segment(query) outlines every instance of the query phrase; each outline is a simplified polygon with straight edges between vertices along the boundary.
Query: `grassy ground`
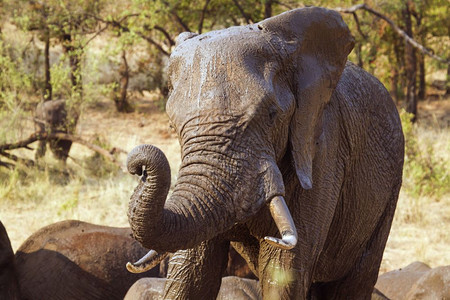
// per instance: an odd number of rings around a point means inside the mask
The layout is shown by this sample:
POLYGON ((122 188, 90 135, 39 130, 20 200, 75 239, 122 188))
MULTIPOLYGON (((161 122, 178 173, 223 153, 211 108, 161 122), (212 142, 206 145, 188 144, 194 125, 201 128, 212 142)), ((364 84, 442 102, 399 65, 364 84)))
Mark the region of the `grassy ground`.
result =
MULTIPOLYGON (((27 237, 41 227, 65 219, 75 219, 112 226, 128 226, 126 212, 129 197, 138 179, 118 169, 82 146, 75 145, 70 152, 70 157, 66 166, 57 163, 48 152, 45 158, 47 165, 43 171, 22 167, 12 173, 0 167, 0 219, 7 229, 15 251, 27 237)), ((450 265, 450 194, 445 191, 437 194, 432 192, 425 195, 411 195, 410 188, 418 183, 405 178, 405 183, 409 190, 402 190, 391 232, 380 271, 383 272, 403 267, 414 261, 420 260, 433 266, 450 265)), ((128 151, 138 144, 151 143, 161 148, 166 154, 171 164, 174 183, 180 161, 178 141, 169 128, 166 116, 157 100, 152 101, 148 95, 138 102, 136 112, 126 115, 115 113, 112 103, 102 102, 88 108, 82 116, 77 128, 78 132, 91 141, 100 140, 102 144, 111 147, 118 147, 128 151)), ((424 149, 424 153, 432 149, 432 155, 447 163, 447 168, 450 161, 450 130, 448 126, 449 111, 448 99, 441 108, 429 103, 433 107, 427 109, 416 131, 418 144, 424 149)), ((28 150, 20 150, 17 155, 32 157, 33 153, 28 150)), ((120 153, 118 157, 124 166, 126 155, 120 153)), ((448 175, 448 168, 443 171, 448 175)), ((423 184, 427 184, 425 177, 423 184)))

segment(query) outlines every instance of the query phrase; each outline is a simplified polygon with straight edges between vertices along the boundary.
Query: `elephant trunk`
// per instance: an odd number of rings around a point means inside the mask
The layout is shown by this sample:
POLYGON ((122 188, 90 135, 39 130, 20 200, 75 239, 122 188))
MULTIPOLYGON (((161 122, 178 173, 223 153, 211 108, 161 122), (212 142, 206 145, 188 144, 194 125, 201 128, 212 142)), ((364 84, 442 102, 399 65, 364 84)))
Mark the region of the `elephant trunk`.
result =
POLYGON ((211 182, 211 166, 203 164, 201 169, 195 164, 190 164, 182 168, 179 173, 179 177, 175 188, 171 196, 166 200, 170 185, 170 167, 164 154, 158 148, 148 145, 143 145, 137 147, 130 152, 127 162, 129 173, 143 175, 131 198, 129 205, 128 217, 134 237, 145 247, 153 249, 159 252, 164 251, 172 251, 189 248, 215 236, 218 232, 222 232, 233 225, 232 211, 226 209, 224 197, 228 194, 225 190, 220 188, 220 184, 211 182))

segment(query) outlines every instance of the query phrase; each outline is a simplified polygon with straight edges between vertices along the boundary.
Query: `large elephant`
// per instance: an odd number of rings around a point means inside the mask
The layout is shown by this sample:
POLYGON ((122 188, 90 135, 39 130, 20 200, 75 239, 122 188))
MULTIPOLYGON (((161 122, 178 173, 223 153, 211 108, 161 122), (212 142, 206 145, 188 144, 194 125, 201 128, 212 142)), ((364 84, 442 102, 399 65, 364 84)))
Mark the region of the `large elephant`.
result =
POLYGON ((259 278, 264 299, 369 299, 373 290, 395 209, 402 178, 404 143, 398 112, 388 92, 378 80, 363 70, 346 61, 355 41, 338 12, 321 8, 309 7, 287 12, 256 24, 225 29, 200 35, 182 33, 169 61, 170 94, 166 109, 180 142, 182 161, 173 193, 166 199, 170 184, 170 169, 164 154, 151 145, 141 145, 129 153, 127 165, 130 172, 143 176, 130 199, 128 215, 134 237, 147 248, 154 249, 147 258, 128 268, 134 271, 145 269, 146 263, 156 262, 168 251, 177 251, 170 260, 164 295, 167 299, 212 299, 217 296, 230 242, 247 261, 259 278))
POLYGON ((160 275, 158 267, 138 276, 129 273, 124 266, 131 255, 136 259, 148 252, 138 242, 132 239, 130 228, 122 228, 102 226, 74 220, 67 220, 44 227, 33 234, 21 245, 14 256, 6 231, 0 222, 0 299, 87 299, 122 299, 130 287, 139 279, 145 277, 156 277, 160 275))

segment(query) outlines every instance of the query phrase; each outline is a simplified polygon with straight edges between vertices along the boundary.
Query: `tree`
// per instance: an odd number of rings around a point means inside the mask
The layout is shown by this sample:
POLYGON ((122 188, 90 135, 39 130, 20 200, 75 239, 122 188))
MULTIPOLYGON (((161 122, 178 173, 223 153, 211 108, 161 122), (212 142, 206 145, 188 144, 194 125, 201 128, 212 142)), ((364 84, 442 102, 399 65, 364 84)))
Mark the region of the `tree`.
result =
MULTIPOLYGON (((385 21, 397 36, 401 36, 404 40, 404 46, 400 47, 397 43, 390 41, 388 45, 394 45, 394 49, 398 62, 405 61, 400 66, 405 65, 403 76, 405 77, 406 93, 405 105, 408 112, 412 113, 413 117, 413 121, 415 121, 417 112, 417 56, 416 51, 426 55, 441 63, 450 64, 449 60, 437 55, 432 51, 426 48, 414 39, 415 32, 421 32, 420 40, 425 40, 424 36, 428 30, 421 30, 415 29, 412 18, 416 15, 416 26, 422 26, 422 21, 428 8, 427 3, 423 4, 417 4, 413 0, 392 2, 383 2, 381 6, 385 9, 393 12, 399 23, 403 25, 403 30, 390 18, 376 10, 373 9, 366 4, 355 5, 349 8, 339 9, 342 12, 354 14, 357 10, 361 9, 385 21), (420 8, 420 14, 418 13, 416 7, 420 8), (403 51, 403 55, 399 52, 403 51)), ((419 60, 420 71, 419 81, 422 84, 421 91, 425 97, 425 62, 419 60)), ((391 90, 400 82, 404 80, 399 81, 395 78, 391 82, 391 90)), ((398 76, 399 72, 393 72, 394 76, 398 76)), ((380 56, 378 50, 376 55, 380 56)))

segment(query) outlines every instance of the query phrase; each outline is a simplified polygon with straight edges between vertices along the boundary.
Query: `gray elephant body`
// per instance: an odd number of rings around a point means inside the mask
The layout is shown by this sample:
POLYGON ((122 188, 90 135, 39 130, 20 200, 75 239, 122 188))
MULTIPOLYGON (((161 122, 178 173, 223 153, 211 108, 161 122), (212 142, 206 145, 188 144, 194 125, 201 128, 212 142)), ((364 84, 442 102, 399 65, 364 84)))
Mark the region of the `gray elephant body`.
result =
POLYGON ((185 35, 171 56, 169 70, 172 89, 167 105, 167 111, 180 140, 183 160, 172 196, 166 199, 170 178, 170 171, 163 155, 149 145, 138 147, 128 155, 128 170, 143 177, 130 200, 129 219, 134 237, 147 247, 161 252, 178 250, 170 260, 164 297, 168 299, 212 299, 217 296, 230 242, 245 259, 260 281, 264 299, 369 299, 373 289, 394 213, 401 184, 404 144, 400 120, 395 105, 383 85, 375 77, 345 60, 353 45, 353 39, 338 13, 319 8, 306 8, 288 12, 253 25, 232 28, 197 36, 185 35), (280 232, 281 239, 274 238, 280 232))
POLYGON ((0 255, 0 261, 4 260, 0 280, 0 297, 5 290, 11 296, 0 299, 122 299, 128 290, 138 278, 159 276, 159 269, 157 268, 137 276, 128 272, 124 266, 130 257, 137 259, 148 251, 130 237, 131 232, 129 228, 122 228, 101 226, 74 220, 69 220, 52 224, 41 229, 30 236, 17 250, 15 257, 10 246, 8 250, 3 247, 4 242, 10 242, 5 232, 3 236, 0 229, 0 244, 2 248, 0 255))

